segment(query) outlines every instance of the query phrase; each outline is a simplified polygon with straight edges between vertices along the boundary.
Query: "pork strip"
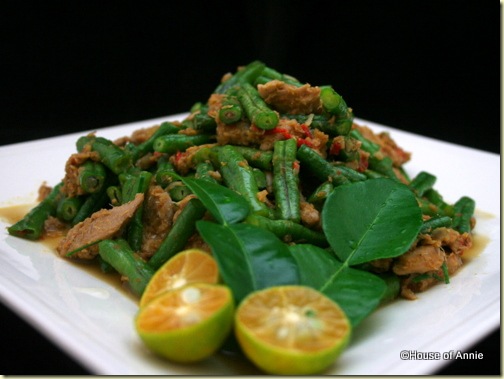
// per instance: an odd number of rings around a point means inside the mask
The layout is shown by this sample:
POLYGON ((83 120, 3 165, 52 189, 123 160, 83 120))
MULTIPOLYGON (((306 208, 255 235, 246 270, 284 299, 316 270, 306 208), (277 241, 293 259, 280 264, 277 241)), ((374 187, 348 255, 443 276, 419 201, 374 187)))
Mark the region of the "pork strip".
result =
POLYGON ((71 256, 75 258, 86 259, 93 259, 98 253, 98 251, 96 243, 102 240, 112 238, 120 234, 131 219, 136 211, 143 202, 144 198, 144 194, 140 193, 135 196, 134 200, 125 204, 109 209, 103 209, 96 212, 86 219, 70 229, 66 237, 62 239, 57 247, 57 251, 60 256, 65 256, 69 253, 84 246, 96 244, 92 246, 79 251, 71 256))

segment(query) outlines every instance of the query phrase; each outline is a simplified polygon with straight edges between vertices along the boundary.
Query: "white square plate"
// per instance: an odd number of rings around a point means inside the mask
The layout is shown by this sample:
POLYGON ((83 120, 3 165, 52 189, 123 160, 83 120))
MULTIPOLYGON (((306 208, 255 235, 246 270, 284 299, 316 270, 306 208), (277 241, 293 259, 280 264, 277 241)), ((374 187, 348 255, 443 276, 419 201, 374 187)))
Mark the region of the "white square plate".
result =
MULTIPOLYGON (((477 203, 475 240, 482 252, 467 263, 448 285, 439 285, 422 294, 414 301, 399 300, 379 309, 356 328, 350 345, 337 362, 328 370, 327 374, 352 375, 415 375, 432 373, 448 362, 444 359, 450 354, 467 348, 500 326, 500 156, 423 137, 363 120, 355 121, 376 131, 389 131, 393 139, 406 150, 412 152, 412 160, 404 167, 412 177, 421 171, 427 171, 437 176, 435 187, 447 202, 453 203, 464 195, 474 198, 477 203), (422 353, 438 351, 443 357, 433 360, 402 360, 402 350, 422 353)), ((133 319, 137 309, 137 303, 117 286, 102 280, 73 263, 58 257, 45 245, 9 236, 6 230, 8 223, 0 221, 0 299, 93 373, 107 375, 161 375, 165 374, 218 375, 243 375, 259 373, 250 363, 232 356, 218 355, 200 364, 178 365, 159 359, 146 351, 135 333, 133 319)), ((75 151, 75 142, 85 132, 0 147, 0 162, 3 184, 0 188, 0 207, 34 203, 41 182, 53 185, 62 180, 66 158, 75 151)), ((135 129, 151 126, 165 120, 181 120, 183 114, 101 129, 97 135, 112 139, 128 135, 135 129)))

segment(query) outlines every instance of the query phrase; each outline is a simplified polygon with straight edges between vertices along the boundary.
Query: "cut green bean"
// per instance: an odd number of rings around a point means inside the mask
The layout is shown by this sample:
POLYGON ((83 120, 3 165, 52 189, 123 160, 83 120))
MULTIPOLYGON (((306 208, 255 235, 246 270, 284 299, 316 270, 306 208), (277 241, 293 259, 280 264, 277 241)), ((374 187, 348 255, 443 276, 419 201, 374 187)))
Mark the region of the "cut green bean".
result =
POLYGON ((149 152, 152 152, 155 140, 159 137, 164 135, 173 134, 177 134, 182 128, 170 122, 166 121, 161 123, 155 132, 146 140, 138 145, 132 147, 130 153, 132 156, 134 162, 149 152))
POLYGON ((391 179, 398 180, 397 176, 394 170, 393 163, 392 159, 390 157, 386 156, 379 158, 375 155, 371 155, 368 159, 370 169, 382 175, 391 179))
POLYGON ((178 202, 182 200, 189 195, 192 194, 191 190, 184 184, 180 181, 176 181, 172 183, 166 188, 166 190, 170 196, 173 201, 178 202))
POLYGON ((252 170, 256 180, 259 190, 262 190, 267 189, 268 185, 268 181, 267 176, 265 172, 257 168, 252 167, 252 170))
POLYGON ((224 82, 219 84, 217 88, 213 92, 219 94, 224 94, 231 88, 244 83, 248 83, 253 84, 258 76, 260 76, 263 70, 266 66, 264 63, 256 60, 250 63, 246 66, 238 70, 229 78, 224 82))
POLYGON ((123 203, 122 198, 122 191, 120 187, 115 185, 107 187, 106 192, 110 200, 110 204, 113 206, 117 206, 122 204, 123 203))
POLYGON ((58 185, 54 186, 48 196, 47 196, 26 214, 22 219, 11 226, 7 229, 10 235, 31 240, 37 240, 41 237, 44 230, 44 225, 49 216, 54 216, 56 213, 57 206, 59 199, 62 196, 61 191, 63 184, 61 181, 58 185))
POLYGON ((378 178, 383 178, 384 176, 384 175, 377 172, 373 170, 367 169, 362 173, 369 179, 378 178))
POLYGON ((244 83, 236 89, 236 94, 247 116, 251 123, 261 129, 268 130, 272 129, 277 126, 279 120, 279 116, 277 112, 270 109, 261 97, 255 87, 248 83, 244 83))
POLYGON ((409 184, 409 187, 414 191, 417 196, 423 196, 425 192, 433 187, 436 181, 436 177, 428 172, 423 171, 418 173, 409 184))
POLYGON ((444 261, 441 267, 443 275, 443 277, 445 284, 449 284, 450 282, 450 280, 448 268, 446 261, 444 261))
POLYGON ((197 165, 198 163, 209 162, 215 167, 219 167, 220 163, 218 159, 218 149, 221 147, 216 145, 211 147, 207 146, 198 149, 192 156, 192 162, 197 165))
POLYGON ((363 136, 358 129, 353 129, 349 132, 349 136, 361 142, 361 149, 373 155, 379 151, 381 147, 377 144, 371 141, 363 136))
POLYGON ((213 165, 209 162, 205 161, 206 162, 200 162, 196 164, 195 173, 195 177, 209 182, 218 183, 218 181, 209 173, 215 170, 213 165))
POLYGON ((337 93, 332 87, 328 86, 321 86, 320 98, 324 108, 327 112, 336 116, 336 129, 339 135, 347 135, 350 131, 352 127, 353 121, 353 115, 351 111, 348 107, 342 96, 337 93))
POLYGON ((344 173, 322 157, 314 150, 303 144, 297 151, 297 158, 301 164, 301 169, 311 173, 322 183, 330 180, 333 185, 336 186, 350 183, 350 181, 344 174, 344 173))
POLYGON ((339 173, 343 175, 351 182, 357 182, 365 180, 369 178, 363 173, 357 171, 349 167, 342 164, 334 164, 333 166, 338 172, 339 173))
POLYGON ((440 216, 436 217, 433 217, 423 222, 423 224, 420 233, 426 234, 437 228, 444 227, 451 227, 452 223, 452 218, 448 216, 440 216))
POLYGON ((118 239, 116 240, 104 240, 98 243, 100 257, 114 268, 119 273, 127 279, 127 284, 135 295, 139 297, 141 296, 154 273, 154 271, 146 262, 136 255, 125 239, 118 239))
POLYGON ((443 215, 443 213, 437 206, 426 199, 424 198, 417 197, 417 201, 419 205, 423 215, 427 215, 433 217, 437 217, 441 215, 443 215))
POLYGON ((156 270, 170 258, 183 249, 189 239, 196 231, 196 222, 202 218, 207 211, 199 199, 193 198, 185 205, 166 237, 157 250, 148 262, 148 265, 155 270, 156 270))
POLYGON ((190 117, 186 119, 181 123, 184 128, 192 128, 199 131, 203 133, 214 133, 217 125, 215 119, 206 113, 204 112, 199 112, 194 114, 190 117))
POLYGON ((345 162, 355 162, 359 164, 361 160, 360 142, 352 137, 350 136, 336 136, 333 140, 330 148, 329 149, 329 154, 333 155, 338 157, 338 161, 345 162))
POLYGON ((95 212, 107 206, 109 201, 109 197, 107 191, 108 187, 104 187, 98 192, 87 196, 75 217, 72 221, 72 225, 75 225, 84 220, 95 212))
POLYGON ((105 166, 101 162, 97 162, 88 160, 80 166, 78 170, 78 176, 79 184, 83 191, 89 194, 99 192, 102 188, 106 181, 107 172, 105 166))
MULTIPOLYGON (((126 174, 123 180, 121 197, 122 197, 123 204, 132 201, 138 193, 146 194, 152 179, 152 173, 145 171, 141 171, 138 175, 126 174)), ((134 251, 139 251, 141 248, 143 237, 143 224, 142 220, 143 216, 143 205, 140 205, 133 216, 128 226, 128 243, 134 251)))
POLYGON ((205 103, 201 102, 197 102, 193 104, 190 109, 190 113, 194 113, 198 111, 203 111, 207 110, 207 106, 205 103))
POLYGON ((61 198, 57 205, 56 214, 57 218, 61 220, 66 222, 70 222, 74 219, 78 212, 84 201, 82 196, 76 196, 74 197, 65 197, 61 198))
MULTIPOLYGON (((263 170, 267 171, 271 171, 273 167, 272 165, 273 151, 269 150, 261 150, 253 147, 233 145, 233 148, 246 159, 250 166, 263 170)), ((215 146, 211 148, 214 152, 216 152, 223 147, 222 146, 215 146)))
POLYGON ((155 141, 153 147, 156 152, 164 153, 169 154, 173 154, 179 151, 184 151, 188 148, 193 146, 205 144, 210 142, 212 138, 211 135, 207 134, 185 135, 186 134, 170 134, 159 137, 155 141))
POLYGON ((370 155, 368 159, 369 165, 370 170, 376 173, 395 180, 398 180, 397 176, 394 170, 393 163, 392 159, 387 156, 381 156, 377 154, 380 150, 380 146, 366 138, 356 129, 352 129, 350 133, 351 137, 356 139, 361 142, 361 149, 369 153, 370 155))
POLYGON ((243 110, 241 105, 238 99, 234 96, 227 95, 222 102, 221 108, 219 110, 219 120, 225 124, 229 125, 238 122, 242 118, 243 110))
POLYGON ((339 136, 341 131, 335 121, 335 116, 328 116, 324 114, 309 115, 297 114, 281 114, 281 118, 284 119, 296 120, 299 124, 306 124, 309 122, 310 129, 317 129, 327 134, 332 137, 339 136))
POLYGON ((295 166, 296 162, 297 144, 295 139, 288 139, 286 140, 276 141, 274 145, 273 162, 273 187, 278 214, 279 218, 296 222, 300 222, 300 200, 299 179, 298 174, 299 170, 295 166))
POLYGON ((454 210, 453 205, 449 204, 445 202, 442 196, 438 191, 433 188, 429 188, 424 194, 424 197, 433 204, 440 209, 443 213, 444 214, 448 216, 453 217, 454 213, 454 210))
POLYGON ((298 223, 288 220, 276 220, 256 214, 251 214, 246 218, 245 222, 262 228, 270 231, 278 237, 287 242, 303 243, 307 243, 322 247, 327 247, 328 243, 323 233, 308 228, 298 223))
POLYGON ((162 187, 166 187, 176 179, 176 173, 175 169, 173 165, 169 160, 169 156, 165 155, 158 160, 156 170, 154 175, 156 183, 162 187))
POLYGON ((148 171, 142 171, 135 174, 128 173, 123 175, 121 179, 122 187, 122 200, 123 204, 132 201, 138 193, 145 193, 152 179, 152 173, 148 171))
POLYGON ((333 182, 327 181, 317 187, 313 193, 309 196, 308 201, 309 202, 315 205, 320 206, 324 203, 325 200, 332 191, 334 187, 332 183, 333 182))
POLYGON ((259 188, 253 172, 246 159, 231 145, 227 145, 218 150, 218 157, 221 164, 219 171, 220 171, 224 181, 228 187, 240 194, 245 198, 255 213, 267 216, 271 214, 271 211, 264 202, 260 201, 258 197, 259 188))
POLYGON ((92 151, 97 152, 100 158, 100 161, 114 173, 118 175, 123 172, 127 171, 128 168, 132 166, 132 162, 131 155, 127 153, 122 149, 111 141, 103 137, 85 136, 78 139, 77 146, 78 151, 82 151, 85 145, 89 145, 92 151))
POLYGON ((471 198, 466 196, 462 196, 454 205, 454 211, 453 222, 452 227, 461 233, 469 233, 471 230, 471 219, 473 216, 475 209, 475 201, 471 198))
POLYGON ((299 80, 289 75, 280 73, 280 72, 270 67, 265 67, 261 73, 261 75, 255 80, 254 84, 258 85, 259 84, 265 84, 272 80, 278 80, 283 82, 287 84, 293 85, 299 87, 303 85, 299 80))

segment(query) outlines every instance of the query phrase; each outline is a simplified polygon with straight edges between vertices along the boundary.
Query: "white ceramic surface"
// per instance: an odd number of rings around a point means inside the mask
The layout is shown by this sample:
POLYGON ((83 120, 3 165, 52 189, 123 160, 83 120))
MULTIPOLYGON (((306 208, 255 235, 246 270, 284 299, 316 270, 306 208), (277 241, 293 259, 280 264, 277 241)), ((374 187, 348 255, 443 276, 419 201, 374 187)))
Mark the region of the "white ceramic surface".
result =
MULTIPOLYGON (((477 241, 486 243, 480 255, 470 260, 448 285, 439 285, 420 295, 416 301, 399 300, 376 311, 355 330, 351 344, 326 374, 393 375, 430 374, 448 362, 445 358, 450 352, 466 349, 500 326, 500 156, 423 137, 363 120, 355 120, 377 131, 388 131, 400 146, 413 153, 412 160, 404 166, 411 177, 424 170, 437 176, 435 187, 451 204, 464 195, 474 198, 477 204, 475 237, 477 241), (442 358, 431 360, 403 360, 400 355, 403 350, 418 353, 440 353, 442 358)), ((243 375, 260 373, 247 362, 232 356, 219 355, 207 361, 189 366, 170 363, 157 358, 144 349, 133 328, 133 319, 138 305, 118 287, 100 279, 78 266, 58 257, 45 245, 12 237, 6 233, 7 222, 0 221, 0 299, 12 309, 91 371, 97 374, 136 375, 160 374, 223 375, 243 375)), ((0 147, 0 162, 3 184, 0 188, 0 207, 32 203, 42 181, 54 186, 63 176, 65 160, 75 149, 75 140, 85 133, 79 133, 0 147)), ((113 139, 130 134, 134 130, 168 120, 181 119, 183 115, 174 116, 100 129, 98 135, 113 139)))

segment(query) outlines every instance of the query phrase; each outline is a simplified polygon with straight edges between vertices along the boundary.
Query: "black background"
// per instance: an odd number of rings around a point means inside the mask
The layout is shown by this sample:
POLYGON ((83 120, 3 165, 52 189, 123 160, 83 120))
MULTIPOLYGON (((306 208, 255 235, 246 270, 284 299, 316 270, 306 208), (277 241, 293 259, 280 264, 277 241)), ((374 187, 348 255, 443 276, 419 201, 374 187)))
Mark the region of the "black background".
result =
MULTIPOLYGON (((187 1, 181 2, 129 1, 46 2, 0 1, 0 146, 8 144, 158 117, 187 111, 195 101, 205 101, 224 73, 258 58, 279 71, 315 85, 332 84, 358 117, 426 136, 500 154, 500 84, 500 8, 496 1, 318 1, 187 1)), ((2 350, 0 368, 1 374, 78 374, 87 372, 2 306, 2 350)), ((500 374, 500 330, 470 351, 484 352, 484 361, 458 361, 441 372, 456 374, 500 374)))

